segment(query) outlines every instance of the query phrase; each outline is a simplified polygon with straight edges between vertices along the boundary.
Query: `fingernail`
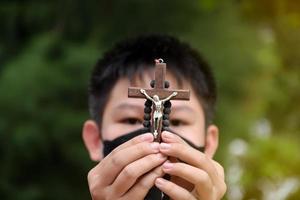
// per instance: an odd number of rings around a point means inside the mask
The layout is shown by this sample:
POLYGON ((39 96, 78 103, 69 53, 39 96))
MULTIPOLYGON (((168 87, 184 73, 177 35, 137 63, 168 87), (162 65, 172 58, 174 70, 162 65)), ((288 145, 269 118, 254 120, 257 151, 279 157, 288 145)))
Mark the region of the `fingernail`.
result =
POLYGON ((150 144, 150 145, 153 150, 159 150, 159 143, 155 142, 153 143, 150 144))
POLYGON ((167 143, 160 143, 160 148, 163 149, 167 150, 168 149, 172 146, 171 145, 167 143))
POLYGON ((155 182, 155 185, 158 187, 163 186, 165 182, 166 181, 162 178, 157 178, 155 182))
POLYGON ((151 133, 148 133, 141 135, 140 139, 142 140, 140 141, 153 141, 153 135, 151 133))
POLYGON ((173 168, 174 164, 170 162, 166 162, 163 164, 163 168, 169 170, 173 168))
POLYGON ((173 138, 173 134, 167 131, 164 132, 165 137, 169 138, 173 138))

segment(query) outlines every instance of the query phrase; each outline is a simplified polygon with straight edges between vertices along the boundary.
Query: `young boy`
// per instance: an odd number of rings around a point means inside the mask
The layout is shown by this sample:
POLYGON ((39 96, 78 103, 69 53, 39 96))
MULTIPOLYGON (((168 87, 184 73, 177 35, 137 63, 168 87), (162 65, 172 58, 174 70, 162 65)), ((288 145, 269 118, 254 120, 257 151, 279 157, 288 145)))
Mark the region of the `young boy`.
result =
POLYGON ((92 160, 100 162, 88 173, 88 182, 92 199, 97 200, 107 199, 111 200, 122 199, 127 200, 158 199, 168 196, 175 200, 194 199, 209 200, 217 200, 222 198, 226 190, 223 168, 216 162, 212 158, 218 146, 218 129, 212 122, 216 97, 216 89, 214 80, 208 65, 204 62, 198 53, 186 44, 170 36, 150 35, 121 42, 105 54, 103 58, 98 61, 91 76, 89 92, 89 104, 92 120, 88 120, 84 123, 82 136, 87 149, 92 160), (142 88, 150 88, 149 84, 154 78, 154 60, 158 58, 162 58, 167 65, 167 72, 166 79, 170 84, 170 89, 189 89, 191 93, 189 101, 172 100, 172 111, 169 118, 171 131, 162 131, 162 143, 154 142, 153 134, 144 132, 143 125, 145 99, 128 98, 127 93, 129 86, 136 86, 142 88), (164 193, 157 196, 158 189, 164 193), (171 175, 170 179, 165 178, 166 174, 171 175))

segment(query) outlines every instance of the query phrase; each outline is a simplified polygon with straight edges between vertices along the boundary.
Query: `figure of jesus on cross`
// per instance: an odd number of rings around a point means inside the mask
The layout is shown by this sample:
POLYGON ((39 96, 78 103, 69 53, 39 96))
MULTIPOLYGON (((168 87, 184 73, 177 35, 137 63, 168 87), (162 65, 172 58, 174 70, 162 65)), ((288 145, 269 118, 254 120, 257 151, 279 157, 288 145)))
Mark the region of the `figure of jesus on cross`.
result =
POLYGON ((164 99, 160 100, 158 96, 159 95, 154 95, 152 99, 149 95, 148 95, 144 89, 140 89, 141 93, 145 95, 147 99, 151 100, 154 104, 153 121, 154 121, 153 132, 154 138, 157 138, 158 134, 159 125, 160 125, 162 118, 163 108, 163 104, 167 101, 171 99, 173 97, 177 95, 177 92, 173 92, 171 95, 164 99))
POLYGON ((151 129, 153 134, 156 141, 160 142, 160 135, 162 131, 162 119, 163 115, 164 103, 171 99, 176 100, 189 100, 190 94, 190 90, 172 90, 166 89, 170 86, 166 80, 165 82, 166 69, 166 65, 162 59, 155 59, 155 79, 150 84, 153 89, 143 89, 135 87, 128 87, 128 97, 139 98, 146 98, 153 102, 152 123, 152 127, 151 129))

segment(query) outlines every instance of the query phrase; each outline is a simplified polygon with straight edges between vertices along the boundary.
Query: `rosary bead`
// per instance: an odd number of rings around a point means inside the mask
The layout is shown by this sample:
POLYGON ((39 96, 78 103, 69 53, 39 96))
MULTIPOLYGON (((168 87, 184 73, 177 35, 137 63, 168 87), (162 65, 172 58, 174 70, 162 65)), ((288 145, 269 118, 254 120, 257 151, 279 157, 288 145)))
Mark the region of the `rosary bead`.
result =
POLYGON ((163 113, 166 114, 170 114, 171 112, 171 108, 164 108, 163 113))
POLYGON ((165 81, 164 84, 165 88, 169 88, 170 84, 168 81, 165 81))
POLYGON ((150 85, 153 89, 155 85, 155 80, 151 80, 150 85))
POLYGON ((170 125, 169 120, 163 120, 162 125, 166 127, 168 127, 170 125))
POLYGON ((163 114, 163 120, 168 120, 169 119, 169 115, 167 114, 163 114))
POLYGON ((144 113, 151 113, 152 111, 151 107, 145 107, 144 109, 144 113))
POLYGON ((150 121, 147 120, 143 122, 143 126, 146 127, 150 127, 151 125, 150 121))
POLYGON ((149 113, 145 113, 144 116, 144 120, 151 120, 151 115, 149 113))
POLYGON ((152 105, 152 101, 148 99, 146 100, 144 105, 147 107, 151 107, 152 105))
POLYGON ((165 109, 166 108, 170 108, 172 104, 171 103, 170 101, 166 101, 164 104, 165 109))

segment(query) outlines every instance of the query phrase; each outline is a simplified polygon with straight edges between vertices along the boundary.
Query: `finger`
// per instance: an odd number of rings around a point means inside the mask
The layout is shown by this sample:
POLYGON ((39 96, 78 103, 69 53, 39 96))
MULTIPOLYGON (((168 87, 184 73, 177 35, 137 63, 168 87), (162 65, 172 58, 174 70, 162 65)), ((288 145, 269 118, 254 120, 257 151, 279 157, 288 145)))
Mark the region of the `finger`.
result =
POLYGON ((217 162, 213 160, 212 161, 217 171, 219 179, 217 186, 218 187, 217 194, 221 200, 221 196, 222 198, 226 192, 227 188, 227 186, 225 182, 224 168, 217 162))
POLYGON ((162 178, 157 178, 155 182, 156 187, 158 187, 158 188, 172 199, 175 200, 196 200, 195 198, 190 192, 183 188, 170 181, 166 180, 162 178))
POLYGON ((111 186, 112 191, 114 194, 118 194, 118 196, 121 196, 126 192, 133 186, 137 179, 155 167, 162 164, 165 160, 166 161, 167 157, 162 154, 158 153, 159 154, 152 154, 144 157, 126 166, 120 173, 111 186))
MULTIPOLYGON (((224 169, 220 164, 213 160, 209 158, 204 154, 192 148, 192 150, 196 153, 194 154, 198 154, 202 155, 201 158, 200 157, 196 155, 194 156, 199 158, 198 162, 200 162, 204 164, 203 166, 199 164, 199 165, 195 164, 194 166, 198 168, 202 168, 209 176, 215 187, 217 192, 219 195, 218 196, 222 197, 225 193, 227 189, 227 187, 224 179, 224 169)), ((184 145, 186 145, 190 147, 181 137, 172 133, 165 131, 162 135, 162 140, 167 143, 178 143, 184 145)), ((187 154, 191 156, 190 160, 194 160, 193 156, 189 154, 187 154)), ((185 160, 181 158, 180 160, 185 160)), ((174 156, 177 157, 179 156, 174 156)))
POLYGON ((142 142, 119 150, 114 151, 106 157, 95 167, 93 171, 94 171, 93 174, 98 175, 101 180, 102 184, 106 185, 110 185, 114 180, 123 168, 129 164, 130 163, 136 160, 146 156, 150 154, 157 153, 159 152, 159 144, 157 143, 142 142))
POLYGON ((206 171, 211 178, 214 184, 215 184, 219 181, 219 177, 217 173, 217 171, 211 159, 209 158, 203 153, 191 147, 187 144, 179 143, 160 143, 160 151, 164 154, 170 156, 175 157, 186 163, 187 163, 197 168, 204 169, 202 170, 206 171))
POLYGON ((173 143, 169 144, 165 143, 161 143, 160 146, 160 151, 165 154, 171 156, 176 157, 190 165, 203 170, 208 174, 214 186, 218 189, 217 191, 221 193, 225 193, 226 189, 226 185, 224 179, 224 171, 222 167, 218 164, 218 165, 215 164, 216 162, 209 158, 204 154, 187 145, 180 143, 173 143), (197 159, 194 158, 199 158, 197 159))
POLYGON ((114 151, 117 152, 123 149, 136 144, 143 142, 153 142, 154 140, 153 134, 149 133, 146 133, 135 137, 128 141, 118 146, 114 151))
POLYGON ((94 173, 94 169, 96 168, 94 168, 90 170, 88 174, 88 184, 90 192, 93 198, 94 197, 98 197, 95 199, 101 199, 102 196, 103 198, 103 191, 101 186, 98 180, 99 180, 98 177, 99 177, 98 175, 94 173))
POLYGON ((182 138, 177 135, 172 133, 168 131, 163 131, 161 135, 162 141, 166 143, 176 143, 187 144, 182 138))
POLYGON ((224 168, 217 162, 213 160, 212 161, 216 169, 219 176, 224 180, 225 178, 224 168))
POLYGON ((112 153, 107 162, 103 165, 103 169, 102 170, 106 172, 105 174, 105 178, 110 181, 106 182, 110 185, 124 167, 133 162, 137 160, 150 154, 158 153, 159 151, 159 144, 157 143, 151 143, 143 142, 138 144, 137 144, 123 149, 114 153, 112 153))
POLYGON ((178 163, 165 162, 162 167, 163 171, 168 174, 176 176, 182 178, 196 186, 198 188, 202 188, 198 191, 197 189, 197 191, 200 197, 207 199, 207 194, 212 194, 213 186, 212 182, 209 176, 206 172, 202 170, 187 164, 176 162, 178 163))
POLYGON ((161 166, 159 166, 154 169, 154 170, 149 172, 139 179, 137 183, 124 195, 125 199, 144 199, 149 191, 154 185, 156 178, 162 177, 164 174, 164 173, 161 166))
POLYGON ((113 151, 115 153, 112 153, 105 158, 95 167, 93 169, 89 171, 88 176, 89 188, 92 195, 91 195, 95 197, 98 196, 100 200, 105 194, 103 190, 105 185, 105 188, 108 184, 109 185, 112 181, 117 176, 116 171, 110 171, 109 164, 111 161, 112 154, 120 154, 117 152, 123 153, 119 151, 124 150, 129 147, 133 146, 140 143, 144 143, 142 145, 146 143, 149 143, 153 141, 153 135, 149 133, 148 133, 136 137, 126 142, 119 146, 113 151))

